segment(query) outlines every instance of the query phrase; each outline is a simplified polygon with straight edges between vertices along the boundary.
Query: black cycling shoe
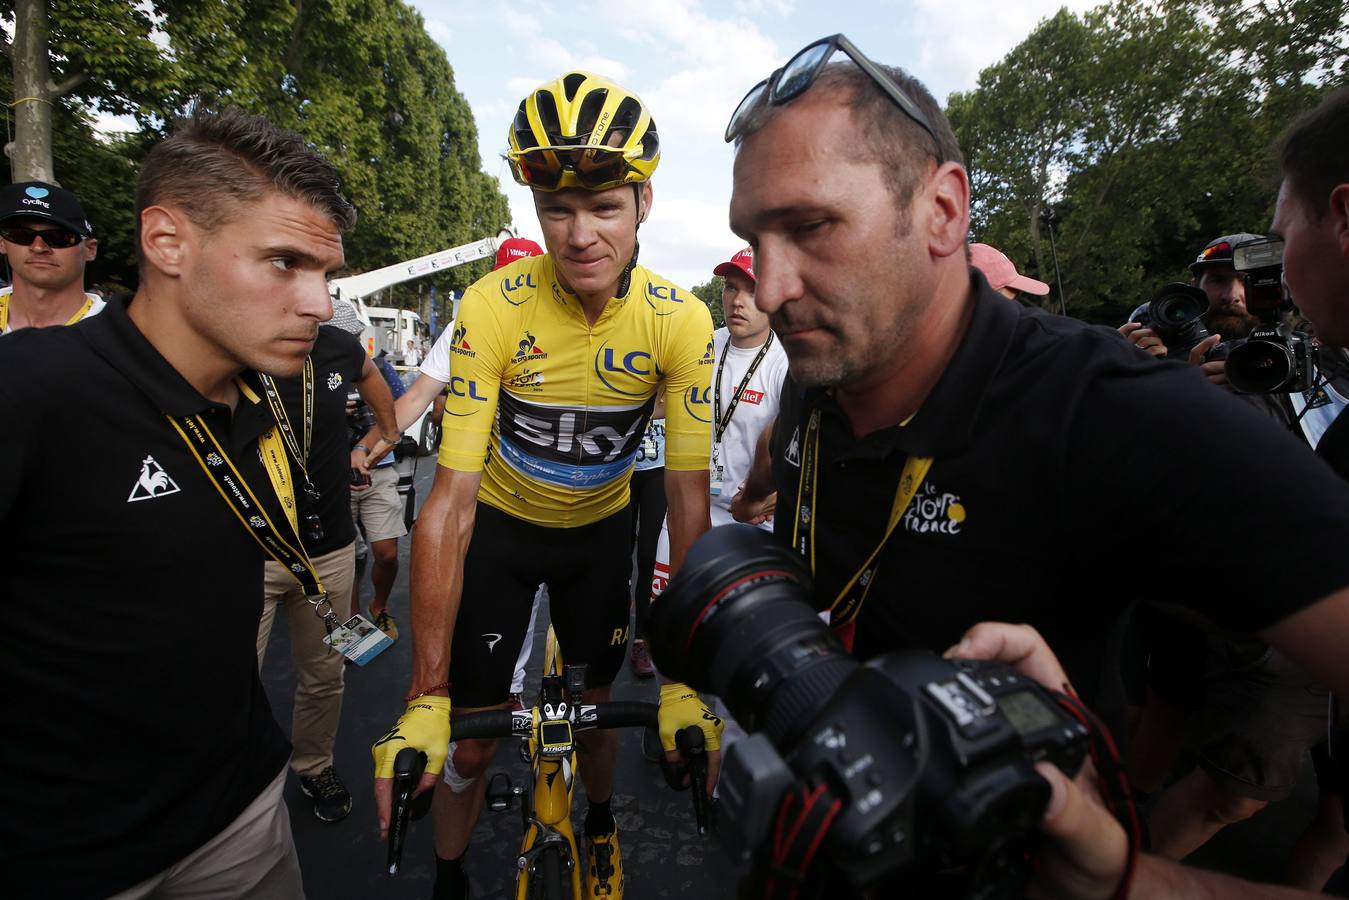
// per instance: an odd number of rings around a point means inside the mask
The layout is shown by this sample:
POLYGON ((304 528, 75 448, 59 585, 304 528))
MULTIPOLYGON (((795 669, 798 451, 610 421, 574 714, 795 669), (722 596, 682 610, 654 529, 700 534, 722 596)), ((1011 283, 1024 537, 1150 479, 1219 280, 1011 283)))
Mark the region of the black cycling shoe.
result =
POLYGON ((346 817, 352 809, 352 798, 331 764, 314 777, 300 776, 299 780, 301 792, 314 802, 314 815, 323 822, 336 822, 346 817))

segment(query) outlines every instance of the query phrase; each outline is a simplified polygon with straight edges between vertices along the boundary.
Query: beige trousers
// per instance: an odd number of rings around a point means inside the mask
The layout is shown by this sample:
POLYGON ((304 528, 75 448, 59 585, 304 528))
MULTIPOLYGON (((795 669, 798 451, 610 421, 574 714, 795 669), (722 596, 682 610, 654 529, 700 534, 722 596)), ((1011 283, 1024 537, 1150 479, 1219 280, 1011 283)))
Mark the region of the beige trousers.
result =
MULTIPOLYGON (((268 560, 265 571, 265 598, 257 639, 258 662, 261 666, 278 606, 285 606, 296 678, 291 737, 293 748, 291 767, 299 776, 315 776, 332 763, 334 743, 340 719, 344 672, 344 657, 322 642, 327 633, 323 620, 315 616, 298 583, 278 562, 268 560)), ((350 599, 355 576, 353 543, 312 560, 325 589, 333 599, 334 613, 339 623, 350 617, 350 599)))

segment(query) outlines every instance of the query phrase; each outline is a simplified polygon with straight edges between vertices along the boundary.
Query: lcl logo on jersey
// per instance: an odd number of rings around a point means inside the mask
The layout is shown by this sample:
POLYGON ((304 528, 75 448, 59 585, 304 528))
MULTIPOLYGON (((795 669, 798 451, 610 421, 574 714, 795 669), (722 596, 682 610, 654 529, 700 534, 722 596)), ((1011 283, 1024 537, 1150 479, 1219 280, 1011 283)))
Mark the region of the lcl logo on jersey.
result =
POLYGON ((686 410, 692 417, 701 422, 710 423, 711 419, 709 411, 711 400, 711 387, 700 388, 695 384, 684 394, 684 403, 686 410))
MULTIPOLYGON (((461 376, 451 376, 448 389, 452 396, 466 399, 480 403, 486 402, 488 398, 480 393, 476 380, 468 379, 461 376)), ((447 403, 445 413, 456 416, 469 416, 477 413, 478 409, 474 408, 466 412, 454 412, 447 403)))
POLYGON ((511 277, 506 277, 502 279, 500 288, 502 297, 509 303, 516 306, 520 305, 530 298, 533 294, 521 295, 517 293, 526 288, 537 289, 536 285, 532 278, 532 272, 527 272, 511 277))
POLYGON ((683 304, 684 301, 676 288, 648 283, 645 298, 647 303, 662 316, 673 314, 674 310, 661 311, 657 305, 656 300, 683 304))
POLYGON ((606 340, 598 349, 595 357, 594 368, 596 375, 604 385, 614 392, 625 396, 640 397, 648 395, 650 391, 647 382, 653 374, 659 375, 659 371, 654 365, 651 354, 641 350, 622 351, 611 347, 606 340), (636 391, 625 390, 614 383, 621 376, 627 375, 641 379, 642 383, 636 391))

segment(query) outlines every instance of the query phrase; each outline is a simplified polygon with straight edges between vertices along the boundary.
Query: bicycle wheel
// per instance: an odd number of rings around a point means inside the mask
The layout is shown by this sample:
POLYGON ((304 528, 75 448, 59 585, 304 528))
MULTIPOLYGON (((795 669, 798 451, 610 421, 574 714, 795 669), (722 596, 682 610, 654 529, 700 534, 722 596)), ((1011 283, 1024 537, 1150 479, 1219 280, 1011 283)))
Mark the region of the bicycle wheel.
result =
POLYGON ((559 851, 555 848, 551 847, 542 851, 536 861, 536 868, 533 877, 530 895, 531 900, 570 900, 570 882, 559 851))

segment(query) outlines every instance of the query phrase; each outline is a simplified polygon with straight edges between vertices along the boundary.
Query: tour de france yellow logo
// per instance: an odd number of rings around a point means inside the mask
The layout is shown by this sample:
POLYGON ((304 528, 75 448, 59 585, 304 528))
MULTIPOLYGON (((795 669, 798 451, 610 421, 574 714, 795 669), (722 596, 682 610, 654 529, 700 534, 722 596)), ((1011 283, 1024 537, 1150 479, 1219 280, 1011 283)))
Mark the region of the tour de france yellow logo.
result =
POLYGON ((943 491, 929 483, 924 485, 910 504, 902 520, 903 528, 910 533, 923 534, 959 534, 967 518, 967 511, 958 495, 943 491))

